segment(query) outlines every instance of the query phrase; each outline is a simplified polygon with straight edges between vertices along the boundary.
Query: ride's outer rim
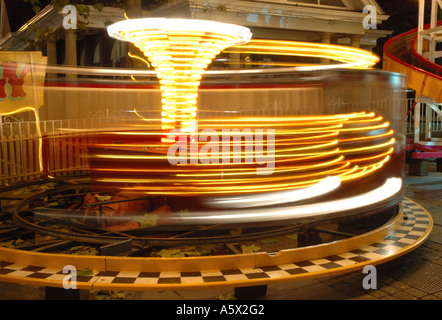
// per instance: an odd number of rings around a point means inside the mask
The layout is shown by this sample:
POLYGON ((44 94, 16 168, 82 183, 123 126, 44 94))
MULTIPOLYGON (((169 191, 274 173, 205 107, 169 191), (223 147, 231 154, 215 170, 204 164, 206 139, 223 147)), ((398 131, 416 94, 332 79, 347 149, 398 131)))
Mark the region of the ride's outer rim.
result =
MULTIPOLYGON (((68 264, 76 266, 77 270, 87 268, 93 270, 116 271, 114 270, 129 271, 143 270, 167 272, 177 271, 212 270, 239 268, 255 268, 282 263, 282 258, 288 258, 288 254, 297 254, 301 256, 300 260, 313 259, 320 256, 318 247, 322 247, 329 256, 335 251, 344 251, 342 244, 354 238, 323 245, 284 250, 275 256, 270 256, 264 252, 236 255, 231 257, 226 256, 172 258, 152 258, 93 256, 76 256, 61 254, 47 254, 31 252, 24 252, 20 250, 5 248, 0 248, 0 256, 19 264, 34 265, 43 265, 48 268, 62 268, 68 264)), ((370 260, 347 266, 321 271, 274 278, 254 279, 205 283, 157 284, 134 284, 112 283, 100 283, 98 279, 93 282, 84 282, 78 281, 77 289, 98 289, 109 288, 117 290, 153 290, 200 289, 210 287, 215 288, 249 286, 305 279, 309 279, 345 273, 361 269, 366 265, 377 265, 394 259, 413 250, 419 246, 428 238, 433 226, 433 220, 427 210, 415 203, 428 215, 428 224, 426 230, 417 240, 392 254, 378 259, 370 260)), ((23 284, 62 287, 62 281, 38 279, 4 275, 0 275, 0 281, 21 283, 23 284)), ((374 237, 374 233, 386 233, 394 231, 402 222, 402 211, 391 221, 382 227, 368 233, 374 237)), ((362 243, 357 244, 355 240, 346 246, 361 247, 362 243)), ((294 255, 289 259, 293 264, 294 255)), ((378 236, 378 240, 384 237, 378 236)))

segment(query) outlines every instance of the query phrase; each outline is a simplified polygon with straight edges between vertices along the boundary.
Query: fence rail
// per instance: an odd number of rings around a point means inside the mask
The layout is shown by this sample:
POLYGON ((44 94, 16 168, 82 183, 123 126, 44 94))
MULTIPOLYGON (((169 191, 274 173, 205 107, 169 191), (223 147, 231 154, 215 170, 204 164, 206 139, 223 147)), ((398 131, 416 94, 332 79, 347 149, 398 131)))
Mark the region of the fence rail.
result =
POLYGON ((1 159, 0 164, 0 180, 1 185, 9 185, 30 180, 34 180, 44 176, 57 176, 61 175, 68 176, 87 173, 88 169, 87 159, 84 157, 87 152, 87 137, 74 132, 65 133, 66 130, 74 127, 81 128, 91 127, 91 120, 68 123, 68 121, 44 121, 40 123, 41 129, 41 136, 37 131, 35 121, 25 122, 6 122, 0 124, 1 139, 0 154, 1 159))
POLYGON ((406 126, 407 130, 406 132, 408 136, 412 136, 415 142, 431 139, 436 135, 440 135, 442 132, 442 104, 437 104, 430 102, 427 103, 411 98, 407 99, 407 103, 406 126))
POLYGON ((25 136, 16 136, 2 137, 1 146, 1 163, 0 168, 2 183, 2 185, 11 184, 38 178, 40 173, 38 149, 38 135, 32 134, 25 136))

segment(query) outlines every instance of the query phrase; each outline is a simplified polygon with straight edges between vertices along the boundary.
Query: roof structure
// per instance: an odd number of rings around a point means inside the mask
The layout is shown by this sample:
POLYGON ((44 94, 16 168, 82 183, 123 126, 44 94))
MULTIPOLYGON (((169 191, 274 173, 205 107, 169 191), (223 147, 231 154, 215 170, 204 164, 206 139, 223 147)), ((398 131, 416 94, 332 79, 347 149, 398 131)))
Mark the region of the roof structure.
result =
POLYGON ((245 0, 190 0, 174 0, 154 10, 152 15, 159 16, 214 20, 242 25, 251 28, 255 36, 259 38, 291 39, 305 41, 321 41, 320 33, 333 33, 339 44, 350 44, 350 36, 359 36, 361 45, 368 47, 374 47, 378 38, 387 36, 390 32, 378 29, 365 29, 363 22, 368 13, 364 13, 364 8, 376 9, 376 21, 377 27, 384 21, 389 18, 375 0, 245 0))
MULTIPOLYGON (((234 0, 172 0, 149 13, 146 9, 143 13, 147 16, 170 17, 183 17, 195 19, 204 19, 232 23, 249 27, 257 37, 309 41, 320 41, 320 33, 332 33, 343 44, 350 43, 349 36, 359 36, 361 45, 374 46, 377 38, 386 36, 388 32, 375 29, 364 29, 363 21, 367 14, 363 12, 366 5, 376 9, 378 26, 384 21, 389 18, 375 0, 234 0)), ((49 5, 28 21, 24 21, 19 12, 33 11, 29 4, 22 1, 6 0, 9 19, 11 23, 11 33, 0 40, 0 50, 23 50, 26 44, 22 41, 24 37, 31 39, 34 35, 34 31, 29 28, 30 24, 42 29, 50 28, 55 30, 62 29, 63 15, 49 5)), ((116 22, 125 19, 123 8, 107 6, 100 13, 91 7, 88 28, 93 29, 104 29, 109 21, 116 22)))

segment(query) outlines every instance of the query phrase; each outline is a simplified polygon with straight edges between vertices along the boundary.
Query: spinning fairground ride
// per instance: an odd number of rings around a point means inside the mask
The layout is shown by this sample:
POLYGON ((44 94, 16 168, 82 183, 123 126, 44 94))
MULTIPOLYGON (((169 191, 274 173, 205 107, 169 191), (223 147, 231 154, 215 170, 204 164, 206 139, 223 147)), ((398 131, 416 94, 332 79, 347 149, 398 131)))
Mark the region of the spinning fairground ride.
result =
POLYGON ((389 261, 414 249, 425 241, 432 229, 432 218, 419 205, 403 197, 404 186, 405 142, 402 117, 405 105, 405 77, 399 74, 370 69, 379 59, 362 49, 311 43, 253 39, 248 28, 212 21, 151 18, 122 21, 107 28, 111 37, 133 43, 148 58, 138 57, 154 69, 141 70, 47 67, 47 73, 77 73, 75 82, 47 81, 45 90, 52 95, 77 92, 78 109, 119 114, 94 124, 85 120, 75 127, 65 126, 52 132, 45 126, 40 137, 42 178, 7 185, 1 190, 2 214, 0 260, 0 280, 62 289, 66 282, 66 265, 77 270, 76 289, 149 290, 153 291, 234 287, 241 293, 242 288, 253 287, 252 293, 263 295, 267 284, 340 274, 389 261), (245 61, 223 59, 225 53, 246 57, 245 68, 236 67, 245 61), (313 64, 320 59, 327 59, 328 64, 313 64))

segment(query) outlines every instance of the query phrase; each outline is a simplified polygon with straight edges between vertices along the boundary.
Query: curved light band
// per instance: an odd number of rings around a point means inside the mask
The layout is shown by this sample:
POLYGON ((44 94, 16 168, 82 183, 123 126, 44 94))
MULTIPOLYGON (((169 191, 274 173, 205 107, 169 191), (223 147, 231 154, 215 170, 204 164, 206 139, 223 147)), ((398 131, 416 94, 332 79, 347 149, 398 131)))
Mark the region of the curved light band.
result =
POLYGON ((256 207, 287 203, 291 203, 316 197, 330 192, 340 187, 341 181, 339 177, 331 176, 309 187, 285 191, 275 192, 270 192, 257 195, 228 197, 218 198, 207 200, 208 205, 221 208, 239 208, 256 207))
MULTIPOLYGON (((184 224, 211 224, 220 223, 224 224, 229 223, 264 222, 274 222, 279 220, 304 219, 313 217, 318 218, 322 216, 367 208, 383 202, 393 197, 401 191, 403 186, 403 179, 394 177, 386 179, 382 185, 370 191, 354 196, 347 197, 342 199, 318 202, 314 203, 297 205, 272 207, 260 207, 231 209, 224 212, 210 210, 208 211, 200 211, 186 212, 186 214, 166 213, 162 215, 161 219, 170 223, 177 222, 184 224)), ((121 220, 127 220, 132 219, 132 217, 120 217, 121 220)))
POLYGON ((218 222, 227 223, 225 222, 236 223, 253 221, 255 222, 272 221, 299 218, 317 217, 330 214, 367 207, 384 201, 392 197, 401 190, 403 183, 402 178, 388 178, 383 185, 371 191, 355 196, 342 199, 303 205, 272 208, 264 208, 242 209, 230 210, 225 214, 217 212, 192 212, 192 214, 181 217, 181 224, 186 222, 203 224, 208 223, 212 224, 218 222))
MULTIPOLYGON (((307 42, 293 41, 269 40, 253 39, 246 44, 240 46, 236 46, 235 49, 239 50, 243 53, 258 54, 297 56, 321 58, 329 59, 341 62, 341 64, 331 64, 311 66, 300 66, 296 67, 296 71, 306 71, 321 70, 346 67, 349 68, 369 68, 375 65, 381 59, 369 51, 358 48, 350 47, 346 46, 307 42)), ((290 67, 279 69, 292 69, 290 67)))

